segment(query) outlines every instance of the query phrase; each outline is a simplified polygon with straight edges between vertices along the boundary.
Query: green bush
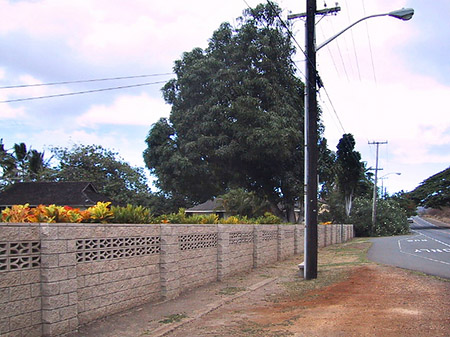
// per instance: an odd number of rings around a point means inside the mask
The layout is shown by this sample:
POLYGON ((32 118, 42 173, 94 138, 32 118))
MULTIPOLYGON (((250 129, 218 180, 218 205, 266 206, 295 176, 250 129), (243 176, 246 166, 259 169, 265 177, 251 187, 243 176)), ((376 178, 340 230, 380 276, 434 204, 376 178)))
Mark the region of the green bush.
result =
POLYGON ((265 212, 263 216, 256 218, 256 219, 255 223, 260 224, 279 224, 281 223, 281 219, 278 217, 269 212, 265 212))
POLYGON ((348 222, 353 223, 356 236, 385 236, 406 234, 409 233, 409 227, 405 210, 394 200, 384 200, 382 199, 377 201, 377 214, 375 226, 372 226, 372 207, 373 203, 371 199, 361 198, 356 198, 352 208, 352 213, 348 222))
POLYGON ((149 209, 142 206, 135 206, 128 204, 126 207, 114 206, 111 207, 111 211, 113 212, 114 217, 112 223, 132 224, 145 224, 152 223, 153 219, 151 213, 149 209))
POLYGON ((47 206, 41 205, 32 209, 29 205, 16 205, 11 208, 3 210, 0 218, 0 222, 78 222, 103 223, 138 224, 161 224, 159 223, 181 224, 277 224, 281 223, 281 219, 267 211, 263 216, 256 218, 248 218, 245 216, 231 216, 225 219, 220 219, 217 214, 186 216, 185 209, 180 208, 178 213, 174 213, 153 217, 149 208, 141 206, 136 206, 128 204, 126 207, 118 206, 110 206, 110 202, 104 203, 100 202, 86 210, 82 211, 66 206, 57 206, 53 205, 47 206))

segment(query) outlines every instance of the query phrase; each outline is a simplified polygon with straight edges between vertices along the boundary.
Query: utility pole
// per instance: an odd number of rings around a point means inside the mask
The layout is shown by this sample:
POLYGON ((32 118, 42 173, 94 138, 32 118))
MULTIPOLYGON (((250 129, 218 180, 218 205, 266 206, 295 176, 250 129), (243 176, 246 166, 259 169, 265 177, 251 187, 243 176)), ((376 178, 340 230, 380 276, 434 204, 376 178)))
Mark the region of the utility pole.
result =
POLYGON ((317 81, 316 58, 315 33, 315 15, 325 15, 339 11, 341 7, 338 7, 317 11, 316 4, 316 0, 307 0, 307 9, 306 13, 300 14, 289 15, 287 19, 292 19, 306 17, 306 47, 305 98, 305 122, 304 120, 305 132, 304 136, 305 142, 305 197, 304 201, 305 205, 305 231, 304 254, 304 278, 308 280, 317 278, 317 267, 318 235, 317 221, 318 205, 317 199, 318 189, 317 169, 318 155, 318 141, 317 128, 318 124, 317 111, 317 81))
POLYGON ((375 175, 374 184, 373 197, 372 218, 372 230, 374 230, 376 221, 377 198, 377 174, 379 170, 382 170, 382 168, 378 168, 378 163, 379 145, 389 143, 386 141, 382 142, 378 142, 374 141, 372 142, 368 142, 369 145, 376 145, 376 160, 375 175))

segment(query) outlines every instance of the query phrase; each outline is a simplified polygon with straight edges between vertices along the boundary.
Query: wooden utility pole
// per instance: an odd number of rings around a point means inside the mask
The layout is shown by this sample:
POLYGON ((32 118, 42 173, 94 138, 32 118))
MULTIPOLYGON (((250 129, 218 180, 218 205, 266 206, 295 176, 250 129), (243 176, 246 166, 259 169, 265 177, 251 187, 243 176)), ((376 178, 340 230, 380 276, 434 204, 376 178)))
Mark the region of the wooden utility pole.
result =
POLYGON ((388 143, 387 141, 379 142, 374 141, 372 142, 368 142, 369 145, 376 145, 376 162, 375 173, 374 182, 373 197, 372 218, 372 230, 376 229, 375 228, 376 219, 377 199, 377 180, 378 174, 377 174, 379 170, 383 170, 380 168, 378 168, 378 163, 379 145, 388 143))
POLYGON ((305 231, 304 254, 304 279, 313 279, 317 278, 318 226, 318 203, 317 199, 318 189, 317 171, 318 155, 318 136, 317 99, 317 81, 316 58, 315 33, 315 15, 325 15, 339 11, 341 7, 338 7, 317 11, 316 6, 316 0, 307 0, 307 9, 306 13, 300 14, 289 15, 287 19, 292 19, 306 17, 306 56, 305 89, 305 132, 304 136, 305 142, 305 156, 304 160, 305 166, 305 192, 304 204, 305 210, 305 231))

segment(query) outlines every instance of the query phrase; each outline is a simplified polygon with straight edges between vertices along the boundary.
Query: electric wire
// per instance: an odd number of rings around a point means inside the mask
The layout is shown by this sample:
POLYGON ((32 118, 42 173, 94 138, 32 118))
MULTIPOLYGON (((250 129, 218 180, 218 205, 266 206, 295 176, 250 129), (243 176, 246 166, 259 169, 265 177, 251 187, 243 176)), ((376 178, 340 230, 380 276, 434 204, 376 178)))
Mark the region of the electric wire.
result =
MULTIPOLYGON (((344 60, 342 55, 340 46, 339 41, 336 41, 336 46, 338 51, 339 57, 341 61, 342 67, 343 69, 348 82, 350 82, 350 80, 344 60)), ((334 24, 330 23, 333 30, 333 31, 335 30, 333 25, 334 24)))
POLYGON ((80 83, 85 83, 105 81, 119 80, 130 79, 142 78, 151 77, 173 75, 173 73, 163 73, 161 74, 152 74, 140 75, 128 76, 116 77, 96 79, 80 80, 69 81, 55 82, 46 83, 28 84, 15 85, 5 86, 0 87, 0 89, 12 89, 19 88, 34 87, 47 86, 60 85, 80 83))
MULTIPOLYGON (((371 43, 369 31, 368 24, 366 20, 365 22, 366 30, 368 41, 369 48, 371 59, 372 68, 375 84, 377 84, 377 80, 376 76, 374 60, 373 55, 371 43)), ((364 13, 365 17, 366 15, 366 13, 364 0, 362 0, 362 5, 364 13)))
POLYGON ((144 83, 129 85, 113 87, 97 89, 66 93, 50 95, 32 97, 15 99, 0 101, 0 103, 10 103, 28 101, 42 99, 60 97, 78 95, 99 92, 117 90, 131 88, 139 87, 158 84, 166 83, 166 81, 160 81, 156 82, 152 82, 144 83))
MULTIPOLYGON (((330 46, 326 46, 326 49, 329 55, 331 60, 332 60, 333 65, 336 71, 337 76, 340 77, 341 75, 336 63, 334 56, 329 47, 330 46)), ((325 35, 323 31, 322 26, 320 29, 323 37, 325 35)))
MULTIPOLYGON (((300 49, 305 56, 305 61, 307 62, 311 62, 307 56, 305 51, 303 49, 299 44, 293 35, 288 26, 281 17, 277 14, 278 19, 279 19, 283 26, 287 31, 290 36, 293 40, 294 42, 300 49)), ((341 120, 340 119, 336 109, 327 90, 325 86, 322 82, 322 88, 323 88, 325 92, 329 102, 341 128, 344 132, 344 134, 346 133, 341 120)), ((352 152, 353 157, 354 156, 355 160, 360 161, 361 159, 356 156, 356 153, 352 152)), ((274 10, 273 5, 270 1, 271 0, 267 0, 267 2, 274 10)), ((247 5, 249 9, 251 9, 246 0, 243 0, 246 5, 247 5)), ((294 62, 294 64, 299 71, 303 74, 297 65, 294 62)), ((320 94, 320 90, 319 93, 319 97, 321 97, 320 94)), ((307 77, 304 74, 305 78, 307 77)), ((348 141, 346 137, 345 139, 348 141)), ((350 143, 347 145, 351 145, 350 143)))
MULTIPOLYGON (((298 42, 286 23, 280 16, 278 13, 276 14, 281 23, 286 30, 289 36, 292 40, 298 47, 300 50, 304 55, 307 59, 306 53, 298 42)), ((304 77, 306 81, 306 76, 302 71, 297 65, 294 61, 294 64, 297 69, 300 73, 300 74, 304 76, 304 77)), ((272 2, 269 0, 267 0, 267 2, 272 9, 276 13, 275 9, 272 2)), ((246 1, 244 0, 244 2, 248 5, 246 1)))
MULTIPOLYGON (((345 135, 345 133, 346 133, 341 120, 340 119, 336 109, 327 90, 325 86, 322 82, 322 88, 323 88, 334 113, 341 128, 345 135)), ((282 18, 278 15, 277 15, 279 19, 282 23, 283 25, 288 31, 291 35, 294 41, 299 47, 302 52, 305 56, 308 61, 308 58, 306 54, 292 35, 292 34, 282 18)), ((269 5, 273 7, 272 3, 268 0, 266 1, 270 4, 269 5)), ((320 97, 320 91, 318 91, 319 95, 320 97)))
MULTIPOLYGON (((354 37, 353 30, 350 30, 353 47, 354 54, 356 63, 356 66, 358 74, 359 79, 361 82, 361 75, 360 70, 358 57, 357 53, 356 48, 354 37)), ((347 17, 350 25, 351 21, 352 22, 349 11, 347 11, 347 17)), ((345 0, 346 7, 349 8, 347 4, 347 0, 345 0)))

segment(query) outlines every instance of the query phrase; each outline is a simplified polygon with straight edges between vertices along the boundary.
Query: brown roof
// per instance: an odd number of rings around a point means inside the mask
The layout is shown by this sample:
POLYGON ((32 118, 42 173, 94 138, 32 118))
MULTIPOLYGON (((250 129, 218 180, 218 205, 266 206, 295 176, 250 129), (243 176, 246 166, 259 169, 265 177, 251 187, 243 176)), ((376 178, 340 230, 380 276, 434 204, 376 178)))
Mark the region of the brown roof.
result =
POLYGON ((26 182, 22 183, 17 183, 12 185, 0 193, 0 207, 15 205, 22 205, 27 203, 31 206, 36 206, 40 204, 47 205, 54 204, 62 206, 83 207, 95 205, 99 201, 109 201, 109 198, 97 192, 95 186, 89 182, 26 182))
POLYGON ((214 198, 216 199, 209 200, 203 203, 188 209, 186 209, 187 214, 188 213, 193 213, 212 212, 225 212, 225 210, 223 206, 223 202, 221 198, 214 198))

